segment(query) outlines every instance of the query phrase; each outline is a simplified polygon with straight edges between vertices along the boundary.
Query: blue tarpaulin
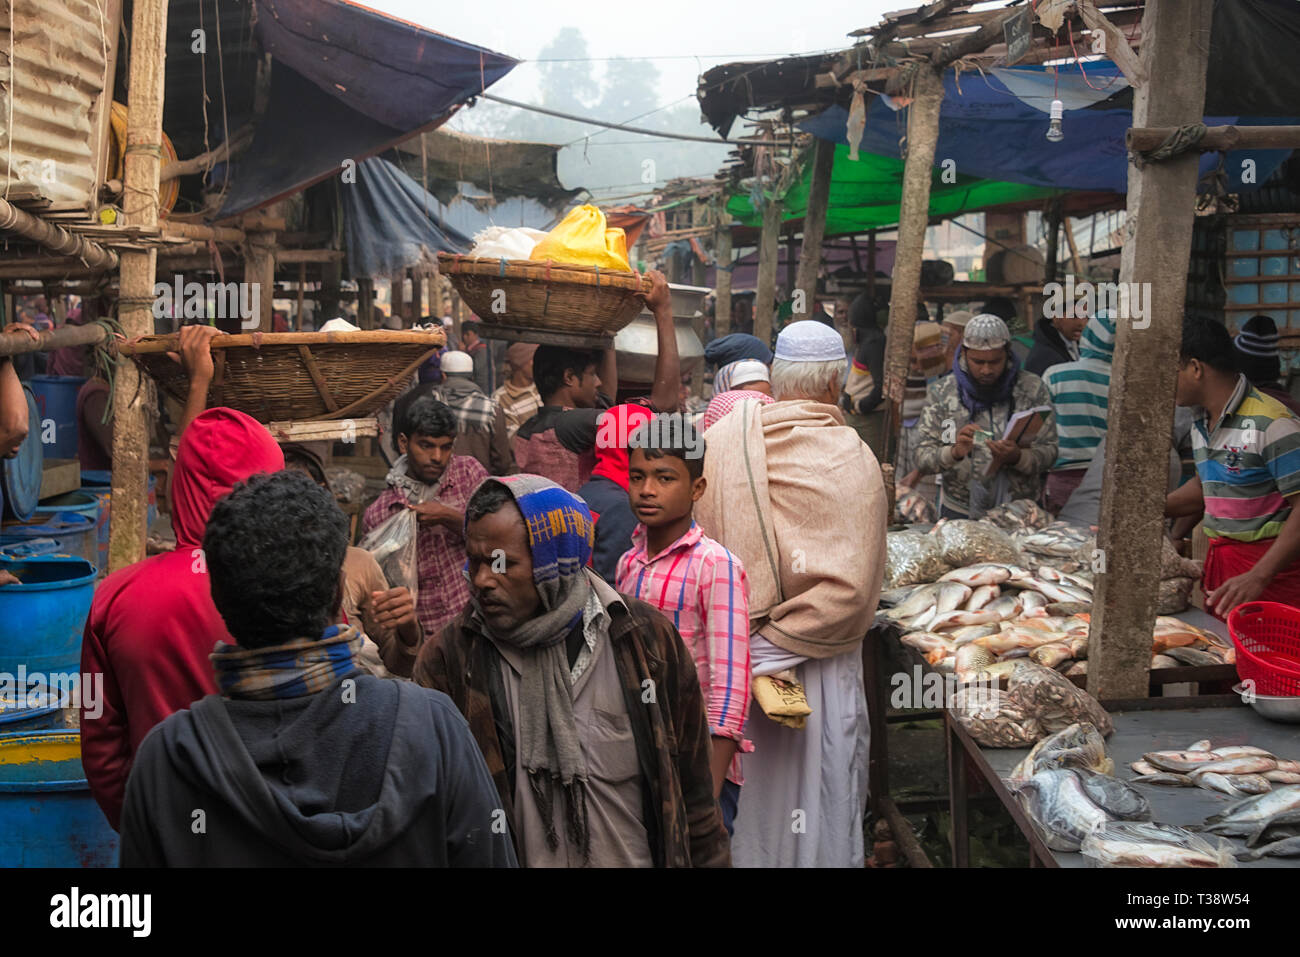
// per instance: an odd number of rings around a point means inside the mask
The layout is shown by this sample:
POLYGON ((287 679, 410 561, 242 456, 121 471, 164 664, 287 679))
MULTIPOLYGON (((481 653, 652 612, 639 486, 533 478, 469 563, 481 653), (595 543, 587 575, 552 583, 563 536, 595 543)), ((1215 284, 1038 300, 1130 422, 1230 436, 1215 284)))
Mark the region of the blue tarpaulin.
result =
POLYGON ((432 128, 447 118, 455 108, 508 73, 518 63, 513 58, 392 18, 345 0, 259 0, 257 30, 260 41, 274 59, 268 111, 259 119, 252 145, 229 168, 229 191, 216 218, 225 218, 274 201, 342 171, 345 159, 359 163, 419 130, 432 128))
MULTIPOLYGON (((1111 82, 1119 94, 1085 109, 1066 110, 1063 122, 1064 140, 1054 143, 1047 140, 1048 116, 1038 108, 1021 100, 994 76, 947 70, 935 166, 952 159, 958 174, 1035 186, 1125 193, 1128 185, 1128 164, 1125 134, 1132 122, 1131 108, 1112 105, 1115 99, 1124 96, 1118 69, 1110 62, 1085 63, 1089 83, 1101 88, 1111 82)), ((866 127, 860 149, 892 158, 900 155, 899 142, 906 132, 906 110, 893 111, 879 98, 867 97, 866 127)), ((1288 156, 1289 150, 1243 150, 1226 153, 1224 161, 1230 191, 1257 189, 1288 156), (1246 157, 1255 160, 1254 185, 1241 182, 1246 157)), ((847 110, 836 105, 800 124, 801 129, 837 143, 846 143, 847 110)), ((1205 117, 1206 124, 1276 125, 1298 122, 1283 117, 1205 117)), ((1014 67, 1027 81, 1051 89, 1046 66, 1014 67)), ((1201 167, 1203 174, 1218 165, 1218 154, 1202 155, 1201 167)))
POLYGON ((340 186, 343 207, 344 231, 349 271, 353 277, 390 275, 422 261, 432 262, 437 251, 466 252, 470 249, 470 238, 436 218, 437 200, 397 166, 376 156, 357 165, 356 182, 340 186))

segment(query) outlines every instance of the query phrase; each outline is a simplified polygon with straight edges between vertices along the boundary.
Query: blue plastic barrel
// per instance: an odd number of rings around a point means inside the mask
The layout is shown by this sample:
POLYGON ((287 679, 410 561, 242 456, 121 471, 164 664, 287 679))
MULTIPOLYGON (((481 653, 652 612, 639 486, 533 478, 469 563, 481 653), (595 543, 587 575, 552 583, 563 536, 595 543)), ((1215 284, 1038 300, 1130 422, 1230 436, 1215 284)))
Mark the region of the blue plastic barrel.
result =
MULTIPOLYGON (((107 573, 111 506, 111 470, 81 470, 82 492, 93 495, 98 499, 99 509, 97 519, 96 535, 100 558, 101 575, 107 573)), ((156 496, 156 478, 150 475, 148 485, 148 501, 146 517, 146 533, 157 517, 156 496)))
POLYGON ((3 470, 4 500, 4 514, 22 521, 29 519, 37 506, 43 473, 43 450, 40 440, 39 416, 36 402, 29 387, 24 384, 24 390, 27 397, 29 426, 27 435, 14 458, 0 461, 0 466, 3 470))
POLYGON ((0 735, 0 867, 113 867, 118 863, 119 841, 91 794, 82 766, 79 731, 6 732, 0 735))
POLYGON ((44 432, 47 424, 53 422, 53 436, 48 436, 54 440, 45 444, 45 458, 77 459, 78 453, 77 395, 87 379, 81 377, 48 375, 36 375, 31 378, 30 383, 39 409, 39 421, 31 424, 32 431, 44 432))
POLYGON ((79 490, 52 497, 41 502, 35 511, 34 520, 41 522, 58 512, 72 512, 84 515, 96 524, 92 534, 93 554, 84 556, 96 563, 101 577, 107 573, 107 524, 104 525, 104 549, 99 549, 99 526, 100 498, 93 490, 79 490))
POLYGON ((95 565, 85 559, 66 556, 40 556, 22 559, 0 558, 0 568, 16 576, 21 584, 0 585, 0 673, 17 674, 20 664, 30 673, 69 673, 79 671, 83 629, 90 608, 97 572, 95 565))
POLYGON ((50 538, 58 542, 58 553, 82 558, 98 566, 97 560, 98 556, 95 519, 88 515, 72 511, 60 511, 48 514, 37 513, 28 523, 10 522, 0 526, 0 551, 11 545, 19 545, 34 539, 50 538))

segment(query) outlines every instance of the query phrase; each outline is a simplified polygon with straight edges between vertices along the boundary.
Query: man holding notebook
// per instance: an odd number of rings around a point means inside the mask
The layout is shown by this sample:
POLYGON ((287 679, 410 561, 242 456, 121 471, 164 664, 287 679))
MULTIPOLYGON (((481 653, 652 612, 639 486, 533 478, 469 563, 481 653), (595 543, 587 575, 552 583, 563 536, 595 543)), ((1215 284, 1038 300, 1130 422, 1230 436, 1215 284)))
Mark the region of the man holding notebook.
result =
POLYGON ((953 364, 954 375, 941 378, 930 386, 920 421, 915 463, 922 474, 941 473, 940 516, 952 518, 979 518, 994 505, 1019 498, 1040 499, 1044 473, 1056 459, 1058 442, 1050 396, 1041 378, 1022 369, 1010 346, 1011 335, 1004 321, 989 313, 971 318, 953 364))

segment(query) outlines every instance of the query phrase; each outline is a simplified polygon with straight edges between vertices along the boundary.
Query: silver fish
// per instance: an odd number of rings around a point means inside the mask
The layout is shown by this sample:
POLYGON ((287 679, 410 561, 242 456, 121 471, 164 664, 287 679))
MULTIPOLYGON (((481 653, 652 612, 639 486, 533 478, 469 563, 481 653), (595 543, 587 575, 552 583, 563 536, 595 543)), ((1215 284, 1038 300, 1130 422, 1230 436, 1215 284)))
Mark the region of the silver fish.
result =
POLYGON ((1086 794, 1095 804, 1108 814, 1117 819, 1135 821, 1150 820, 1151 809, 1148 801, 1141 793, 1123 781, 1110 775, 1098 773, 1087 769, 1075 768, 1075 773, 1080 777, 1086 794))
POLYGON ((1029 653, 1029 658, 1036 663, 1049 668, 1055 668, 1063 662, 1069 660, 1072 656, 1070 648, 1062 643, 1053 642, 1033 648, 1029 653))
POLYGON ((1262 776, 1267 780, 1274 783, 1289 784, 1300 784, 1300 773, 1288 771, 1284 771, 1279 768, 1264 772, 1262 776))
POLYGON ((1143 754, 1143 759, 1158 769, 1178 773, 1188 773, 1219 758, 1213 752, 1189 751, 1155 751, 1143 754))
POLYGON ((972 612, 959 609, 935 616, 927 625, 928 630, 935 631, 942 631, 956 626, 984 624, 995 622, 1001 619, 1001 614, 992 610, 992 606, 985 606, 987 608, 972 612))
POLYGON ((916 616, 935 604, 935 597, 938 592, 938 584, 927 584, 916 587, 902 603, 884 612, 885 616, 894 620, 899 620, 916 616))
POLYGON ((1300 784, 1275 788, 1267 794, 1248 797, 1226 807, 1219 813, 1208 818, 1205 830, 1212 833, 1247 837, 1247 846, 1253 846, 1269 827, 1274 825, 1300 823, 1300 784))
POLYGON ((1195 786, 1188 775, 1168 772, 1156 772, 1158 773, 1147 774, 1132 780, 1136 783, 1171 786, 1186 787, 1195 786))
POLYGON ((1177 667, 1180 663, 1169 656, 1162 654, 1152 656, 1151 669, 1159 669, 1177 667))
POLYGON ((882 592, 879 601, 887 605, 897 607, 907 600, 916 590, 929 586, 923 585, 909 585, 887 590, 882 592))
POLYGON ((935 607, 933 604, 920 613, 914 616, 906 618, 898 619, 898 624, 910 631, 926 630, 937 615, 935 607))
POLYGON ((1195 773, 1190 775, 1194 784, 1203 788, 1216 791, 1236 797, 1245 794, 1234 786, 1229 778, 1221 774, 1213 772, 1195 773))
POLYGON ((954 666, 956 673, 960 676, 968 675, 985 667, 994 664, 995 658, 987 649, 972 644, 968 644, 956 649, 954 666))
POLYGON ((972 590, 969 586, 955 582, 939 582, 936 600, 936 617, 946 613, 963 607, 965 602, 971 597, 972 590))
POLYGON ((1032 590, 1026 589, 1019 594, 1025 612, 1027 613, 1035 609, 1044 608, 1048 605, 1048 601, 1046 597, 1040 593, 1032 590))
POLYGON ((1207 666, 1223 664, 1222 659, 1208 652, 1184 646, 1166 648, 1164 654, 1185 665, 1194 666, 1207 666))
POLYGON ((1229 775, 1229 780, 1235 788, 1246 794, 1256 795, 1266 793, 1272 790, 1272 784, 1260 774, 1253 773, 1229 775))
POLYGON ((1208 844, 1186 829, 1171 825, 1149 822, 1124 821, 1108 823, 1087 837, 1082 848, 1085 855, 1112 867, 1219 867, 1232 864, 1230 858, 1226 863, 1208 844))
POLYGON ((1253 746, 1245 745, 1230 745, 1211 749, 1220 757, 1224 758, 1254 756, 1274 759, 1279 769, 1287 762, 1277 761, 1276 756, 1267 750, 1253 746))
POLYGON ((1081 600, 1076 595, 1078 590, 1068 591, 1066 586, 1044 581, 1037 578, 1029 578, 1025 586, 1039 592, 1044 595, 1053 602, 1073 602, 1081 600))
POLYGON ((926 654, 938 649, 943 649, 951 654, 955 649, 953 642, 945 636, 928 632, 920 631, 904 635, 899 641, 904 644, 926 654))
POLYGON ((999 596, 1001 591, 999 585, 995 584, 977 586, 971 593, 964 608, 969 611, 976 611, 981 609, 999 596))
POLYGON ((1066 769, 1044 769, 1036 773, 1016 789, 1017 800, 1042 831, 1045 844, 1054 850, 1077 851, 1088 836, 1105 825, 1110 819, 1106 812, 1097 806, 1085 791, 1080 777, 1066 769))
POLYGON ((1152 775, 1158 773, 1156 769, 1146 761, 1140 760, 1131 763, 1129 766, 1134 772, 1140 775, 1152 775))
POLYGON ((1023 604, 1017 595, 1009 594, 1003 595, 986 605, 982 611, 996 614, 995 620, 1010 620, 1019 616, 1023 610, 1023 604))
POLYGON ((1240 852, 1236 856, 1237 861, 1249 861, 1258 860, 1266 856, 1289 857, 1300 857, 1300 837, 1290 837, 1263 845, 1257 848, 1240 852))
POLYGON ((1196 768, 1197 773, 1204 771, 1230 775, 1249 774, 1256 774, 1276 769, 1276 762, 1274 758, 1255 755, 1248 755, 1236 757, 1226 757, 1218 756, 1218 752, 1195 752, 1216 754, 1216 760, 1203 764, 1196 768))
POLYGON ((1213 750, 1211 739, 1202 739, 1185 748, 1189 751, 1208 751, 1213 750))
POLYGON ((940 581, 952 581, 972 587, 989 584, 997 584, 1007 581, 1011 576, 1011 570, 1005 565, 986 563, 955 569, 940 577, 940 581))
POLYGON ((998 623, 986 623, 982 624, 961 626, 953 629, 947 633, 958 647, 976 639, 998 633, 998 623))

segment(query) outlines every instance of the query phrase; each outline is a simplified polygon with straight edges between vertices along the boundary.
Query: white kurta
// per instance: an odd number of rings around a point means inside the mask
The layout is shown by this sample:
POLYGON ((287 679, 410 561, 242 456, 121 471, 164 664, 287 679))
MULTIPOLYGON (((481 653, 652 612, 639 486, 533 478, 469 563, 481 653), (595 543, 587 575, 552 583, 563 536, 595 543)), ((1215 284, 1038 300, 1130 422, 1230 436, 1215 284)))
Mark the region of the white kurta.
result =
POLYGON ((743 757, 744 781, 731 845, 733 864, 738 867, 863 867, 865 858, 863 825, 868 793, 869 724, 865 694, 861 647, 828 659, 804 659, 777 648, 759 635, 751 636, 753 675, 771 674, 796 665, 812 711, 803 730, 789 729, 770 720, 758 706, 752 708, 745 735, 754 742, 754 752, 743 757))

